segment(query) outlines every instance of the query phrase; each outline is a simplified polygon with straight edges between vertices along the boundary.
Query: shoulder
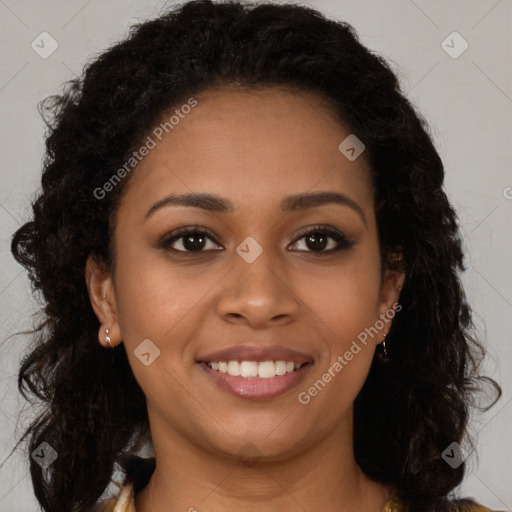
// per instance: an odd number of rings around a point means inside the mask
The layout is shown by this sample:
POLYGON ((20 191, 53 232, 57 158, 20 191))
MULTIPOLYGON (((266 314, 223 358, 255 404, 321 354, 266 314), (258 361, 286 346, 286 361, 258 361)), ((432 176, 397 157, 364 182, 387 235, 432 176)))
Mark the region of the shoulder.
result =
MULTIPOLYGON (((496 511, 486 507, 469 498, 459 499, 444 502, 443 506, 439 508, 439 512, 505 512, 503 511, 496 511)), ((389 498, 381 512, 407 512, 407 507, 400 497, 396 489, 391 489, 389 498)))
POLYGON ((117 500, 114 498, 110 498, 108 499, 102 500, 95 505, 90 511, 91 512, 113 512, 115 508, 116 502, 117 500))
POLYGON ((113 482, 120 488, 117 496, 100 501, 96 505, 90 512, 135 512, 135 496, 138 491, 146 486, 156 466, 156 461, 154 457, 144 458, 131 454, 126 454, 119 458, 125 476, 122 483, 113 482))
MULTIPOLYGON (((121 489, 117 497, 107 499, 97 504, 91 512, 136 512, 134 502, 134 498, 135 494, 133 481, 128 481, 121 489)), ((443 508, 443 512, 505 512, 503 511, 495 511, 480 504, 470 499, 459 499, 448 502, 443 508)), ((384 506, 381 512, 406 512, 407 508, 399 497, 397 491, 391 491, 389 499, 384 506)))
POLYGON ((107 499, 99 502, 91 512, 135 512, 134 499, 134 491, 132 483, 128 483, 122 487, 117 497, 107 499))

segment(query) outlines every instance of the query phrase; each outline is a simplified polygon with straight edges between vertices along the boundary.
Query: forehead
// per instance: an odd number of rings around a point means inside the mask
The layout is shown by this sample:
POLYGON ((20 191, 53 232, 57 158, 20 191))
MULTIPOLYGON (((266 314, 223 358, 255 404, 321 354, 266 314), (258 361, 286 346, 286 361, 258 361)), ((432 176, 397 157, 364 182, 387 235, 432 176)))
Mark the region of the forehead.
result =
POLYGON ((364 155, 351 162, 338 147, 350 135, 350 130, 339 121, 328 102, 315 93, 271 87, 255 91, 241 90, 232 86, 224 86, 206 91, 194 97, 195 107, 181 110, 179 105, 164 113, 150 136, 154 142, 153 147, 137 166, 126 192, 126 201, 144 203, 157 200, 168 192, 211 192, 230 197, 237 209, 238 203, 259 205, 290 194, 318 190, 337 190, 351 195, 359 202, 371 202, 373 196, 369 170, 364 155))

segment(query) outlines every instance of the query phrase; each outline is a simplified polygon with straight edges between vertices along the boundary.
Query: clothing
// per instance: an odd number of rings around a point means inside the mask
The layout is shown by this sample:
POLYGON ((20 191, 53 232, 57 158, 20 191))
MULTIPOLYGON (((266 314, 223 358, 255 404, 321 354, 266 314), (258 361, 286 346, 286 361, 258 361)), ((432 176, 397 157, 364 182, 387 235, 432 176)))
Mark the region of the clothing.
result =
MULTIPOLYGON (((112 498, 103 502, 95 512, 136 512, 134 504, 134 492, 133 483, 128 483, 123 486, 117 498, 112 498)), ((380 512, 403 512, 404 509, 401 501, 392 489, 389 494, 389 498, 383 507, 380 512)), ((492 510, 477 504, 471 504, 459 509, 462 512, 493 512, 492 510)))
POLYGON ((117 498, 111 498, 98 505, 97 511, 95 510, 94 512, 135 512, 133 483, 129 483, 123 486, 117 498))

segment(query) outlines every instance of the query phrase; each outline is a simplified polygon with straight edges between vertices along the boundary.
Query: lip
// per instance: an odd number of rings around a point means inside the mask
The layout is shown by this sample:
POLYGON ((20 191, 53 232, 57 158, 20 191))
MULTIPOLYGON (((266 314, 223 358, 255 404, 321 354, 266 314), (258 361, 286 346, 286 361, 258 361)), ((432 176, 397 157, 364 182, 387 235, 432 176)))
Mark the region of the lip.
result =
POLYGON ((298 385, 310 370, 314 363, 314 359, 311 354, 297 351, 281 345, 238 345, 222 349, 197 358, 197 362, 202 370, 219 388, 231 394, 241 398, 256 400, 261 400, 274 398, 286 393, 298 385), (261 362, 279 360, 303 364, 300 368, 292 372, 270 378, 247 378, 239 376, 234 376, 214 370, 208 366, 206 362, 250 361, 261 362))
POLYGON ((290 349, 284 346, 278 345, 260 346, 262 345, 238 345, 216 351, 197 358, 197 362, 201 363, 225 361, 254 361, 258 362, 282 360, 284 361, 304 364, 309 362, 313 362, 313 358, 311 354, 305 353, 290 349))
POLYGON ((308 362, 304 364, 299 369, 292 372, 270 378, 247 378, 238 376, 234 376, 214 370, 207 365, 205 361, 198 363, 202 371, 221 389, 237 397, 252 400, 262 400, 275 398, 288 392, 300 384, 312 367, 314 363, 308 362))

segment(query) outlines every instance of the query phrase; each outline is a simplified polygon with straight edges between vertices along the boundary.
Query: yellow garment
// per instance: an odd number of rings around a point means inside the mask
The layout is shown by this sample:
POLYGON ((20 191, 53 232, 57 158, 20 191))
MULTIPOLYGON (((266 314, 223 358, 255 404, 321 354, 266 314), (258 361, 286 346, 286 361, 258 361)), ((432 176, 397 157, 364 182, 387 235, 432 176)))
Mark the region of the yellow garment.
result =
POLYGON ((117 498, 111 498, 104 501, 98 506, 97 512, 135 512, 134 500, 133 481, 123 486, 117 498))
MULTIPOLYGON (((123 486, 117 498, 112 498, 103 502, 100 506, 97 512, 136 512, 134 504, 134 498, 133 483, 129 483, 123 486)), ((390 497, 383 507, 380 512, 403 512, 403 507, 402 503, 394 491, 390 491, 390 497)), ((470 505, 460 509, 463 512, 493 512, 492 510, 483 506, 475 504, 476 505, 470 505)))

